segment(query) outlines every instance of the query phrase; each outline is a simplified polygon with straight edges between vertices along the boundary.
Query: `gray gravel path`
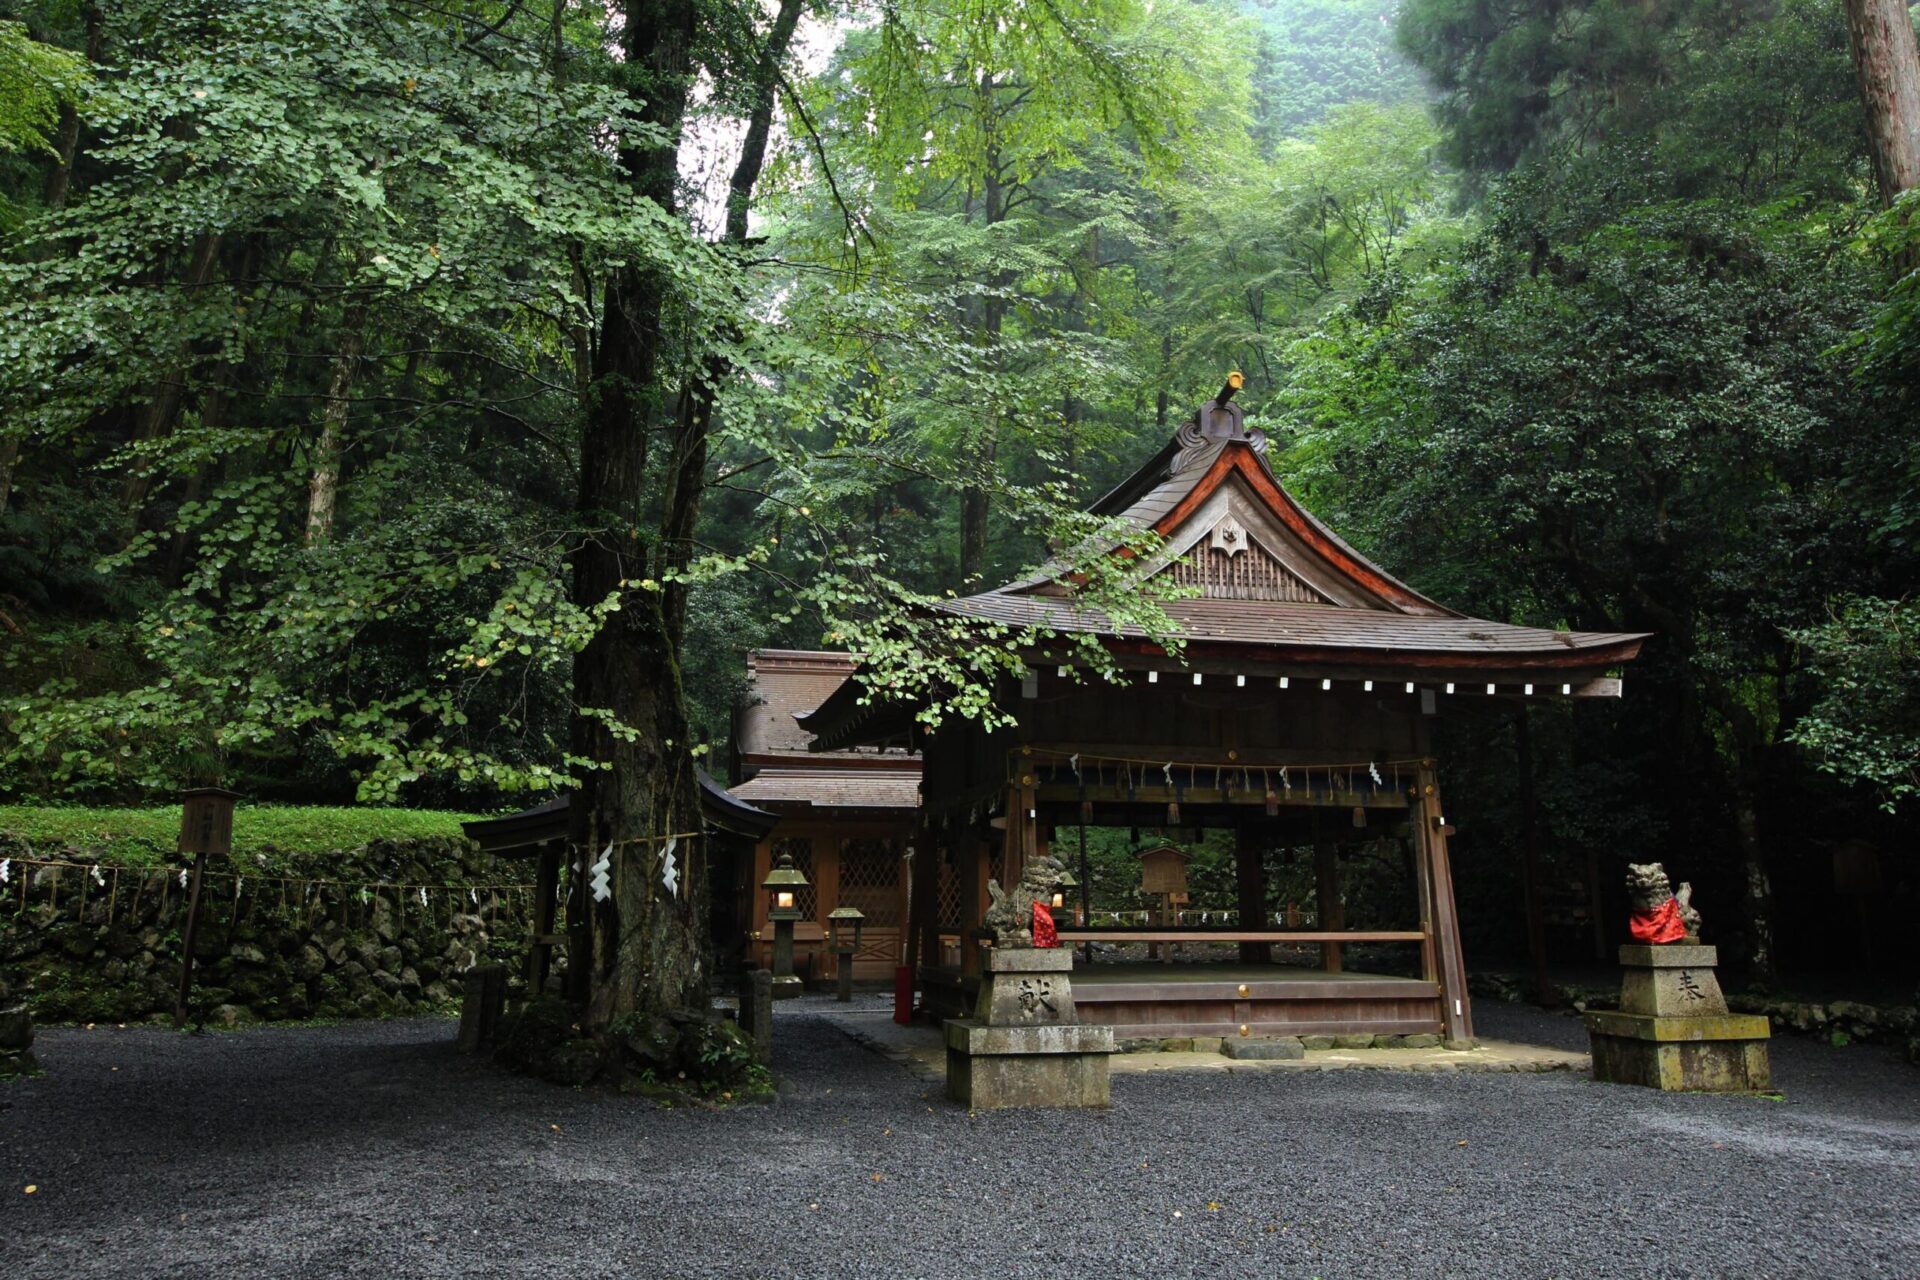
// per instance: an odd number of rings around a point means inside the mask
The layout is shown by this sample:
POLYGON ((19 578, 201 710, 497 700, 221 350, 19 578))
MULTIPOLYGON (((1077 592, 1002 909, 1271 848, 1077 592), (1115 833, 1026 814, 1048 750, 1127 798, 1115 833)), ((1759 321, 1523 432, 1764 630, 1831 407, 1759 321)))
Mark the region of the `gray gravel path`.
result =
MULTIPOLYGON (((1664 1096, 1563 1075, 1132 1075, 1115 1080, 1113 1112, 966 1115, 898 1066, 853 1044, 804 1003, 782 1009, 778 1030, 786 1092, 776 1105, 716 1113, 567 1091, 510 1077, 456 1055, 448 1021, 407 1021, 182 1037, 156 1029, 46 1030, 35 1047, 52 1074, 0 1089, 0 1278, 106 1276, 979 1277, 1000 1276, 1913 1276, 1920 1273, 1920 1074, 1880 1049, 1775 1041, 1775 1073, 1788 1101, 1664 1096)), ((1577 1044, 1578 1024, 1526 1010, 1478 1010, 1483 1034, 1577 1044)))

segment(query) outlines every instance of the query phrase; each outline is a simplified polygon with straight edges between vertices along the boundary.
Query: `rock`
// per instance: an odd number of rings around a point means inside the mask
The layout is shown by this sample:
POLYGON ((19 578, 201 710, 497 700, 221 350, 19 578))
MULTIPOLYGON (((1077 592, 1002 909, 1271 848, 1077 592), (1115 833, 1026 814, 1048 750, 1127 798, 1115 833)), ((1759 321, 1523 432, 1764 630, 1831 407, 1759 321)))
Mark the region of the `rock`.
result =
POLYGON ((232 1004, 220 1004, 214 1008, 207 1021, 211 1025, 231 1029, 242 1025, 253 1020, 251 1013, 243 1007, 232 1004))
POLYGON ((416 970, 411 967, 402 968, 399 978, 400 988, 411 997, 417 998, 422 988, 422 983, 419 975, 416 970))
POLYGON ((371 983, 381 991, 391 995, 399 992, 401 985, 400 979, 384 970, 373 972, 370 978, 371 983))
POLYGON ((1343 1049, 1361 1049, 1373 1047, 1374 1037, 1370 1035, 1346 1034, 1333 1036, 1333 1047, 1343 1049))
POLYGON ((376 896, 373 901, 370 916, 370 926, 375 935, 383 942, 390 943, 399 936, 399 925, 393 903, 383 896, 376 896))
POLYGON ((657 1015, 637 1015, 622 1029, 621 1046, 637 1067, 662 1072, 673 1069, 680 1039, 680 1028, 666 1017, 657 1015))
POLYGON ((1378 1034, 1373 1037, 1371 1047, 1385 1049, 1401 1047, 1401 1037, 1391 1034, 1378 1034))
POLYGON ((1880 1011, 1872 1006, 1850 1001, 1834 1001, 1827 1007, 1835 1024, 1844 1024, 1847 1033, 1857 1039, 1870 1039, 1881 1022, 1880 1011))
POLYGON ((324 952, 327 962, 334 967, 343 966, 347 962, 348 950, 344 937, 335 937, 325 945, 324 952))
POLYGON ((1335 1048, 1335 1037, 1328 1035, 1307 1035, 1300 1038, 1305 1049, 1313 1050, 1323 1050, 1335 1048))
POLYGON ((268 963, 268 957, 262 949, 251 943, 236 944, 228 954, 236 961, 257 965, 264 965, 268 963))
POLYGON ((577 1038, 565 1041, 553 1049, 546 1059, 544 1077, 560 1084, 574 1086, 584 1085, 598 1076, 606 1063, 607 1051, 595 1039, 577 1038))
POLYGON ((295 979, 302 982, 309 981, 321 975, 327 967, 327 956, 310 944, 302 946, 292 962, 291 971, 295 979))
POLYGON ((378 964, 368 966, 398 974, 405 966, 405 958, 400 948, 394 945, 389 945, 380 949, 378 953, 378 964))
POLYGON ((1418 1049, 1439 1048, 1442 1043, 1441 1037, 1436 1034, 1420 1033, 1401 1037, 1402 1047, 1418 1049))

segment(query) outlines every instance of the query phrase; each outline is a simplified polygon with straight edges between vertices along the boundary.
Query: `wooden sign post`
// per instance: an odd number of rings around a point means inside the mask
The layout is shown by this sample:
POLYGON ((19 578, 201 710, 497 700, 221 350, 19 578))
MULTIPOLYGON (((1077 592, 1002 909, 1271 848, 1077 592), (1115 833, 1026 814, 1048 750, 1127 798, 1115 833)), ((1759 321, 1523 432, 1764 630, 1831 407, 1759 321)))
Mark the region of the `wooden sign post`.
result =
POLYGON ((182 967, 174 1018, 176 1030, 185 1024, 196 942, 197 917, 207 854, 231 854, 233 812, 238 793, 215 787, 191 789, 183 794, 182 823, 177 845, 178 852, 195 854, 186 924, 184 929, 182 967))
MULTIPOLYGON (((1171 845, 1159 845, 1137 851, 1135 855, 1141 867, 1143 893, 1158 896, 1161 902, 1159 923, 1170 928, 1173 924, 1175 899, 1184 904, 1189 899, 1186 869, 1189 857, 1183 850, 1171 845)), ((1149 956, 1170 963, 1173 955, 1173 943, 1149 943, 1149 956)))

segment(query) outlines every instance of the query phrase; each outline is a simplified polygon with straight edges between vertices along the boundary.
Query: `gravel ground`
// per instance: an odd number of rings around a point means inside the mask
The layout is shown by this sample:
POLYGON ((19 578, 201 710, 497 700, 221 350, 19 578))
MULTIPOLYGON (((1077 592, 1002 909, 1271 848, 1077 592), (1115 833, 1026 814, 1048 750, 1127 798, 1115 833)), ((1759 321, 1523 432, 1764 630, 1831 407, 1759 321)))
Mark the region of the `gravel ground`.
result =
MULTIPOLYGON (((1835 1050, 1794 1038, 1775 1041, 1775 1075, 1788 1100, 1667 1096, 1567 1075, 1151 1074, 1116 1077, 1112 1112, 965 1114, 897 1065, 853 1045, 806 1000, 780 1010, 778 1103, 713 1113, 564 1090, 511 1077, 455 1054, 451 1022, 420 1020, 184 1036, 152 1029, 45 1030, 35 1047, 51 1074, 0 1089, 0 1277, 56 1276, 958 1276, 1831 1276, 1920 1274, 1920 1073, 1871 1045, 1835 1050)), ((1492 1005, 1477 1011, 1483 1035, 1578 1046, 1576 1021, 1492 1005)))

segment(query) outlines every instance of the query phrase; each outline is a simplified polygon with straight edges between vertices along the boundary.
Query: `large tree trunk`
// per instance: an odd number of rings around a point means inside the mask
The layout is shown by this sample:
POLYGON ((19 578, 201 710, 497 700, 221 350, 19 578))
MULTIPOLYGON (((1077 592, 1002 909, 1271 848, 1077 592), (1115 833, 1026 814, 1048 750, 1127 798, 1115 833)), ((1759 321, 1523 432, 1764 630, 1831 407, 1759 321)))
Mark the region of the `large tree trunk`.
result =
POLYGON ((306 522, 305 542, 312 547, 330 539, 334 524, 341 467, 346 445, 346 431, 353 387, 364 348, 365 336, 365 311, 359 304, 351 305, 343 318, 340 348, 332 358, 329 385, 323 407, 321 428, 315 447, 309 481, 309 503, 306 522))
POLYGON ((1912 18, 1904 0, 1844 0, 1850 45, 1864 110, 1875 172, 1882 201, 1890 205, 1897 196, 1920 183, 1920 60, 1912 18))
MULTIPOLYGON (((573 749, 599 766, 585 775, 571 805, 576 890, 570 899, 576 939, 568 989, 592 1026, 604 1027, 621 1013, 699 1008, 704 1003, 709 951, 702 841, 681 839, 674 850, 680 891, 669 895, 663 877, 666 838, 699 829, 700 815, 674 644, 658 594, 629 587, 649 573, 649 548, 641 532, 646 493, 648 430, 661 405, 662 311, 672 302, 664 274, 628 265, 604 281, 600 335, 584 421, 577 511, 585 538, 572 556, 573 600, 590 608, 615 595, 623 602, 574 661, 573 749), (590 904, 582 873, 608 850, 609 898, 590 904)), ((693 0, 631 0, 624 9, 623 60, 645 120, 663 131, 665 146, 622 145, 620 157, 636 194, 673 213, 677 155, 692 79, 689 57, 698 13, 693 0)))

